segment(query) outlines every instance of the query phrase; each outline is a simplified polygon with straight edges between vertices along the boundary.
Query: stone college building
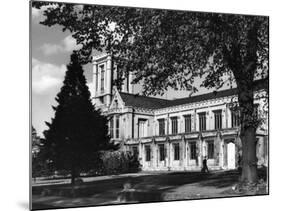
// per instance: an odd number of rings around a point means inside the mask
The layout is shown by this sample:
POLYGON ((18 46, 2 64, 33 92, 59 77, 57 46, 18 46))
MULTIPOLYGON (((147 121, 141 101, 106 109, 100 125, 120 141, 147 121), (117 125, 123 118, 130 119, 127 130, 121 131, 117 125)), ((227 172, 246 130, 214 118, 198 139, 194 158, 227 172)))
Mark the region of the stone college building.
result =
MULTIPOLYGON (((209 169, 234 169, 238 167, 241 156, 241 142, 239 138, 239 113, 230 110, 230 105, 231 101, 236 98, 236 89, 230 89, 211 93, 173 100, 169 100, 149 97, 133 94, 132 74, 125 80, 120 92, 115 88, 112 83, 117 74, 112 68, 111 55, 102 54, 93 58, 93 87, 91 91, 93 102, 108 118, 111 138, 116 142, 120 143, 121 150, 131 151, 138 157, 143 170, 200 170, 202 166, 202 161, 206 156, 209 169)), ((265 123, 257 129, 256 135, 257 145, 257 153, 258 165, 263 165, 267 166, 268 160, 268 117, 263 110, 263 100, 255 100, 256 109, 259 115, 265 118, 265 123)), ((264 92, 264 89, 259 89, 255 92, 264 92)))

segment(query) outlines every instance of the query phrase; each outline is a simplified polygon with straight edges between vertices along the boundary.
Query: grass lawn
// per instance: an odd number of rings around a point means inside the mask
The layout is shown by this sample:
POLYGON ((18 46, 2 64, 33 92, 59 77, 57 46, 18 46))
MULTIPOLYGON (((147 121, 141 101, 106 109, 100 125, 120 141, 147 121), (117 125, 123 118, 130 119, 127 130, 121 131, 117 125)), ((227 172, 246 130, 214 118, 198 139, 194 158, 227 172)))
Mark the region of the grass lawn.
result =
MULTIPOLYGON (((33 200, 32 198, 33 209, 55 208, 64 207, 87 206, 91 206, 109 204, 114 204, 142 202, 165 201, 176 200, 221 197, 248 195, 267 194, 267 188, 262 188, 257 192, 242 192, 236 191, 233 187, 239 182, 239 175, 237 171, 219 171, 207 174, 196 172, 143 172, 136 174, 128 174, 122 175, 87 178, 83 178, 84 182, 73 187, 66 181, 57 182, 57 184, 52 184, 52 180, 49 184, 33 185, 32 190, 33 200)), ((264 180, 266 176, 264 172, 260 172, 260 175, 264 180)))

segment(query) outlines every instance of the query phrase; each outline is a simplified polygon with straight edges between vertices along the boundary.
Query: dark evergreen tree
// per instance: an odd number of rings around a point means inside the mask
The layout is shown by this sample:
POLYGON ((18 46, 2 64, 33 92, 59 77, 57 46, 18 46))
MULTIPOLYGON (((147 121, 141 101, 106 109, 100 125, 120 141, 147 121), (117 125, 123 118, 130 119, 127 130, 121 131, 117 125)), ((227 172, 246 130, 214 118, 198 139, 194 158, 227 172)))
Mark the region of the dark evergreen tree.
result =
POLYGON ((90 93, 88 89, 82 67, 79 62, 79 58, 75 52, 71 56, 71 61, 67 68, 65 78, 61 89, 56 98, 58 105, 52 108, 55 110, 55 116, 50 123, 46 122, 49 129, 44 132, 44 148, 46 159, 51 161, 56 170, 65 170, 70 172, 71 176, 71 183, 74 184, 76 177, 83 171, 87 171, 93 168, 96 163, 98 151, 111 148, 112 146, 109 142, 108 130, 106 117, 102 116, 99 110, 96 110, 90 99, 90 93))

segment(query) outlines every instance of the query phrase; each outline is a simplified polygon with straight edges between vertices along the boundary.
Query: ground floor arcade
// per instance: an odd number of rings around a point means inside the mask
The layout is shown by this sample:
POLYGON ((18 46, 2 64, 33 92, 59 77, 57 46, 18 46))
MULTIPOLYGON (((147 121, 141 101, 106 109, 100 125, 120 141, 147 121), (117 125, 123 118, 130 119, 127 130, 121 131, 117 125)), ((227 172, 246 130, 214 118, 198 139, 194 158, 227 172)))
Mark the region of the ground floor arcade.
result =
MULTIPOLYGON (((228 129, 230 130, 197 132, 186 134, 182 134, 143 138, 127 140, 124 146, 125 149, 130 151, 138 157, 143 170, 147 171, 156 170, 200 170, 202 167, 203 158, 207 158, 207 165, 210 170, 229 169, 235 169, 240 165, 242 152, 241 147, 241 143, 237 129, 228 129)), ((267 165, 267 138, 264 136, 257 136, 257 153, 258 165, 267 165)))

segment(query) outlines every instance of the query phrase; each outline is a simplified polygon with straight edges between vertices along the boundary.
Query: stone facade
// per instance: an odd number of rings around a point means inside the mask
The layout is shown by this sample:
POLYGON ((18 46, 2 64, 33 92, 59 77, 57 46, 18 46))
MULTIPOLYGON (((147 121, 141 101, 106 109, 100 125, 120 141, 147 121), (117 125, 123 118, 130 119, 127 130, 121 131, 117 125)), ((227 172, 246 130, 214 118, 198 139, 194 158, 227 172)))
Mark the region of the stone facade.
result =
MULTIPOLYGON (((94 58, 93 67, 93 84, 94 90, 91 90, 93 97, 93 103, 102 110, 104 115, 108 116, 110 132, 113 141, 120 143, 121 150, 130 151, 138 156, 143 170, 200 170, 202 166, 202 159, 207 156, 209 169, 234 169, 238 167, 241 156, 241 142, 239 138, 239 127, 236 114, 230 110, 230 103, 237 98, 234 90, 227 90, 219 92, 215 94, 211 93, 182 99, 172 100, 166 100, 141 96, 133 94, 132 76, 127 77, 123 86, 119 91, 112 85, 112 81, 116 78, 110 56, 104 55, 98 57, 94 58)), ((264 123, 257 131, 257 153, 258 165, 267 165, 268 161, 268 139, 267 116, 266 114, 264 123)), ((256 99, 257 108, 263 116, 263 102, 256 99)), ((258 90, 256 94, 263 92, 263 90, 258 90)))

